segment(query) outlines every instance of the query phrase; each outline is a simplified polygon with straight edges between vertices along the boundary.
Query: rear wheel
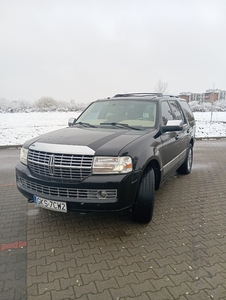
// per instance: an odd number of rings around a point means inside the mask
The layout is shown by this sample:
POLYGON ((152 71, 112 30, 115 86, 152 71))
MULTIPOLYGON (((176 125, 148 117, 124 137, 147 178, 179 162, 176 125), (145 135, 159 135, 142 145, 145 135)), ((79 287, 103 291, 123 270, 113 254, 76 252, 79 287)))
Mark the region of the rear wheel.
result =
POLYGON ((187 156, 183 164, 178 168, 177 172, 180 174, 189 174, 191 172, 193 160, 193 148, 191 144, 190 143, 188 151, 187 156))
POLYGON ((148 223, 151 221, 153 214, 154 206, 155 184, 155 176, 153 168, 148 170, 145 170, 141 180, 136 199, 136 202, 133 207, 132 212, 132 218, 134 222, 144 223, 148 223))

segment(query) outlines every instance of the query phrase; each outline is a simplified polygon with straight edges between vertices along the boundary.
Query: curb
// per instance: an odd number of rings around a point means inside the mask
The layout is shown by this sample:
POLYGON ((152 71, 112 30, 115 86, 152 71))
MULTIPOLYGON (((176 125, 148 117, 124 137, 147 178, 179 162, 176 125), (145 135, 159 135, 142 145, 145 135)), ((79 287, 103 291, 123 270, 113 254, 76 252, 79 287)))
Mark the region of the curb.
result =
POLYGON ((21 145, 0 145, 0 150, 3 149, 13 149, 18 148, 19 149, 23 146, 21 145))
POLYGON ((195 140, 215 140, 226 139, 226 137, 225 136, 221 136, 219 137, 195 137, 195 140))

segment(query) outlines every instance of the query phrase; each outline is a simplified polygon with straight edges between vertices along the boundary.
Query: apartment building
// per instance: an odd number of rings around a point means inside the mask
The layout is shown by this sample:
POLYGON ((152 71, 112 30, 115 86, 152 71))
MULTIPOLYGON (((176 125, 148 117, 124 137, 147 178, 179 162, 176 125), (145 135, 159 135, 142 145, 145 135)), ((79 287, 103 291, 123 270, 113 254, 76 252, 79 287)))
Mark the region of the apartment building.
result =
POLYGON ((206 90, 206 92, 202 93, 198 93, 184 92, 180 93, 179 97, 186 99, 187 102, 196 101, 199 103, 207 102, 211 102, 212 103, 218 100, 226 100, 226 91, 224 91, 217 89, 208 89, 210 90, 206 90))

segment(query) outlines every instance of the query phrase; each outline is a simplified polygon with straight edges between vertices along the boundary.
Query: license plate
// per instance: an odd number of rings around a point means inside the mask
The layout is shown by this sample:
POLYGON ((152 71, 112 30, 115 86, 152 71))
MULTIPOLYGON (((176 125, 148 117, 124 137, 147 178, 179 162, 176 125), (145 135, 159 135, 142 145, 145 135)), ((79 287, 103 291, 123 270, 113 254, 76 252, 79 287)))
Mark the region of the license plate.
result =
POLYGON ((46 209, 52 210, 54 211, 65 212, 66 214, 67 210, 67 203, 65 202, 54 201, 46 199, 36 196, 34 196, 34 200, 35 204, 46 209))

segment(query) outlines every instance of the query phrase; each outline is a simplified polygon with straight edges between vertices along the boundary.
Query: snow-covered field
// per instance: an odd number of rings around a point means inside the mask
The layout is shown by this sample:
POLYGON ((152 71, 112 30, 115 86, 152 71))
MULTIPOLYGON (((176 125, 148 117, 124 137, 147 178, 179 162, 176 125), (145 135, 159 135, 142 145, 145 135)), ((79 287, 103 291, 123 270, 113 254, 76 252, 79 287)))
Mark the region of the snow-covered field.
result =
POLYGON ((226 139, 226 112, 212 112, 214 113, 208 112, 195 112, 194 114, 196 121, 196 137, 199 138, 210 138, 225 137, 226 139))
POLYGON ((31 112, 29 113, 0 113, 0 145, 22 145, 25 141, 29 139, 48 132, 68 126, 68 119, 72 117, 76 117, 80 114, 76 112, 31 112))
MULTIPOLYGON (((27 140, 38 135, 62 128, 67 126, 69 117, 76 117, 80 114, 77 112, 47 112, 39 113, 0 113, 0 146, 5 145, 21 145, 27 140)), ((211 112, 198 112, 194 113, 196 121, 196 138, 205 138, 226 137, 226 112, 213 112, 212 117, 212 123, 211 120, 211 112)))

